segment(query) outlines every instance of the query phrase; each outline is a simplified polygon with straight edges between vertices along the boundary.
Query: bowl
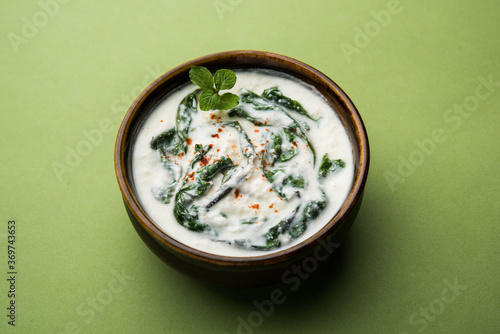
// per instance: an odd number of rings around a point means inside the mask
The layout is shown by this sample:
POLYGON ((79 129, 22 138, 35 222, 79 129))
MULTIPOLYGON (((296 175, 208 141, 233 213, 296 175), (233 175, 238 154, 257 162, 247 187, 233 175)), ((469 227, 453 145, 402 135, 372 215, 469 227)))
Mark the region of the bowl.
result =
POLYGON ((327 259, 341 243, 356 217, 361 205, 363 192, 369 169, 369 144, 364 124, 355 106, 342 89, 323 73, 304 63, 286 56, 260 51, 239 50, 215 53, 192 60, 178 66, 159 77, 140 94, 128 110, 118 131, 115 150, 115 171, 127 213, 135 229, 146 245, 161 259, 171 267, 190 276, 214 283, 234 287, 252 287, 278 283, 288 279, 292 266, 301 266, 307 272, 315 271, 319 265, 327 259), (334 217, 314 235, 293 246, 274 253, 265 253, 251 257, 234 257, 211 254, 185 245, 162 231, 142 208, 133 182, 131 166, 133 144, 140 125, 159 101, 172 90, 189 81, 189 71, 192 66, 203 66, 214 72, 220 68, 237 69, 257 68, 273 70, 286 73, 313 86, 322 94, 337 113, 347 133, 353 149, 354 177, 351 190, 343 205, 334 217))

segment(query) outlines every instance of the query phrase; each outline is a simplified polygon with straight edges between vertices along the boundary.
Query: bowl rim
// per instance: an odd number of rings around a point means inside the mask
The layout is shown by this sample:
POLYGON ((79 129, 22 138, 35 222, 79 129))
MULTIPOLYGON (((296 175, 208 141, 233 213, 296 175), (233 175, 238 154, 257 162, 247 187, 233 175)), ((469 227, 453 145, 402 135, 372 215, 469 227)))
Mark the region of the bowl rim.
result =
MULTIPOLYGON (((120 190, 125 204, 139 223, 162 247, 178 256, 184 256, 196 262, 223 267, 232 267, 263 266, 285 262, 306 250, 315 246, 340 227, 361 198, 368 174, 370 154, 368 138, 364 124, 354 104, 347 95, 334 81, 312 66, 290 57, 266 51, 246 50, 234 50, 214 53, 199 57, 183 63, 166 72, 155 80, 141 92, 132 104, 125 115, 118 131, 115 146, 114 159, 115 171, 120 190), (178 241, 161 230, 141 207, 138 197, 134 195, 132 180, 128 180, 127 171, 126 150, 132 151, 132 146, 127 144, 134 124, 133 120, 141 113, 149 114, 152 108, 141 110, 142 106, 151 94, 167 82, 187 71, 193 66, 206 66, 216 61, 243 58, 256 58, 263 61, 268 60, 278 64, 283 63, 299 68, 315 80, 318 80, 329 88, 336 98, 350 113, 353 123, 355 135, 359 141, 359 165, 354 174, 354 179, 350 193, 342 206, 332 219, 314 234, 295 245, 276 252, 248 257, 227 256, 204 252, 178 241)), ((251 66, 251 68, 258 68, 258 66, 251 66)), ((190 79, 186 76, 186 83, 190 79)))

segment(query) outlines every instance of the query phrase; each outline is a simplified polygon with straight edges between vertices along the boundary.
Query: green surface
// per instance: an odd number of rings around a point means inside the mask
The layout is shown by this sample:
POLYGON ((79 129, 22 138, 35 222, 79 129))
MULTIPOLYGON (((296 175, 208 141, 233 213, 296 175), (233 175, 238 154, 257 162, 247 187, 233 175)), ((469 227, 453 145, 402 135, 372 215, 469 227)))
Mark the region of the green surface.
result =
POLYGON ((500 333, 500 179, 499 175, 500 109, 500 4, 496 1, 245 1, 241 0, 193 1, 9 1, 1 1, 0 108, 1 187, 0 208, 0 333, 454 333, 500 333), (337 252, 327 269, 279 288, 283 293, 270 307, 271 288, 235 292, 209 286, 185 277, 163 264, 144 245, 127 219, 114 173, 113 152, 117 128, 131 101, 157 76, 187 60, 210 53, 233 49, 258 49, 288 55, 316 67, 337 82, 350 95, 365 121, 371 143, 371 167, 362 209, 346 243, 337 252), (7 224, 16 220, 16 327, 8 326, 7 224), (255 304, 267 305, 263 312, 255 304))

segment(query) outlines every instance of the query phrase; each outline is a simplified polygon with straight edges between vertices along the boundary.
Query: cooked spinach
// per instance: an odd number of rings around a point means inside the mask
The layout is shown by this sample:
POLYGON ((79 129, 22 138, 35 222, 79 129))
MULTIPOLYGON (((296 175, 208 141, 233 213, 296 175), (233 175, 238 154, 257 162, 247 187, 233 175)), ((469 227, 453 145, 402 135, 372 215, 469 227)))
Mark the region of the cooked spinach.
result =
POLYGON ((163 203, 170 203, 175 191, 181 172, 172 160, 172 156, 176 156, 187 152, 187 140, 190 126, 192 119, 192 114, 197 112, 196 103, 196 91, 185 97, 178 106, 176 118, 176 126, 168 130, 153 138, 150 144, 151 148, 159 153, 161 162, 168 172, 171 180, 169 183, 158 189, 153 190, 153 194, 156 199, 163 203))
POLYGON ((283 107, 296 112, 314 121, 315 121, 302 106, 300 103, 286 96, 276 87, 272 87, 263 91, 262 97, 263 97, 283 107))
POLYGON ((336 171, 340 169, 345 167, 345 161, 344 163, 341 159, 333 160, 329 159, 327 152, 323 157, 319 167, 319 171, 318 176, 321 179, 325 178, 329 175, 328 174, 336 171))
POLYGON ((175 195, 174 204, 174 215, 178 222, 185 227, 191 230, 198 231, 203 231, 209 225, 200 221, 199 222, 198 210, 198 206, 192 204, 193 200, 202 196, 213 186, 212 179, 220 173, 234 166, 232 160, 222 155, 221 159, 211 164, 208 164, 199 168, 192 177, 186 176, 181 187, 175 195))

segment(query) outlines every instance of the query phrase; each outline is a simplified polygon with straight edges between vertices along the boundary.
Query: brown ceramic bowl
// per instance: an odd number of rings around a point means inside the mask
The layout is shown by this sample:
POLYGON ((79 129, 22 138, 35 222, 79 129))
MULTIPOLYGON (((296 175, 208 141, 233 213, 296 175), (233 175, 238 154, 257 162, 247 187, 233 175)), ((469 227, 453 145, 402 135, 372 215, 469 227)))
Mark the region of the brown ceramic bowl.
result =
POLYGON ((243 50, 223 52, 204 56, 185 63, 165 73, 145 89, 133 103, 125 116, 118 133, 115 151, 115 170, 128 215, 138 234, 154 253, 172 267, 193 277, 228 286, 242 287, 259 286, 290 279, 288 268, 294 265, 302 266, 306 271, 315 270, 320 262, 324 261, 342 241, 353 223, 361 205, 364 186, 368 175, 369 159, 369 146, 365 128, 356 108, 347 95, 330 78, 308 65, 288 57, 267 52, 243 50), (184 245, 162 231, 148 216, 141 206, 135 189, 131 171, 132 149, 138 129, 155 105, 170 91, 189 81, 188 72, 192 66, 204 66, 213 72, 220 68, 239 69, 252 68, 271 69, 289 74, 317 88, 337 112, 348 134, 352 145, 355 169, 354 180, 350 194, 337 214, 320 230, 311 237, 292 247, 270 254, 263 254, 253 257, 232 257, 210 254, 184 245))

